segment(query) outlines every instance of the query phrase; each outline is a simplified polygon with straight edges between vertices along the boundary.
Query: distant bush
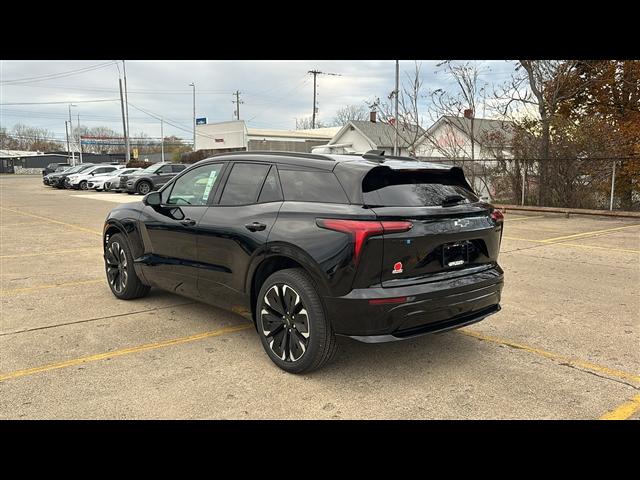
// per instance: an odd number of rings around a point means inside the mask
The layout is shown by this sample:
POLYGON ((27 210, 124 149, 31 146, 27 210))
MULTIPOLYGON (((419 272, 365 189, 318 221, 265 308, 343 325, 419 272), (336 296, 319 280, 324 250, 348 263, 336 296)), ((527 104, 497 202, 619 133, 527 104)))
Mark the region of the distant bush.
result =
POLYGON ((130 160, 126 165, 127 168, 145 168, 151 165, 151 164, 152 163, 139 160, 130 160))

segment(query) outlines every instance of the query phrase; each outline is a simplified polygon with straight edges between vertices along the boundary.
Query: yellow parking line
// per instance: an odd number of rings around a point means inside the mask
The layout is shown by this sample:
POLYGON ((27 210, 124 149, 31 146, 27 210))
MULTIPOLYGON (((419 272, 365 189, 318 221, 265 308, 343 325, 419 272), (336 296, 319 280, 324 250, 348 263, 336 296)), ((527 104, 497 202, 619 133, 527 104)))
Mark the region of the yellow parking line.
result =
POLYGON ((535 240, 509 236, 503 236, 504 239, 524 241, 543 244, 551 246, 563 246, 583 248, 592 249, 601 249, 611 251, 615 251, 631 253, 640 253, 640 250, 615 248, 590 245, 584 245, 572 243, 560 242, 549 243, 549 242, 541 240, 535 240))
POLYGON ((527 216, 512 218, 505 217, 504 221, 513 222, 511 221, 527 220, 532 219, 543 218, 546 216, 542 215, 539 215, 535 216, 527 216))
POLYGON ((33 257, 38 256, 53 255, 67 253, 73 253, 87 251, 94 251, 99 249, 101 247, 97 246, 95 247, 60 250, 58 250, 41 253, 18 254, 8 255, 0 255, 0 259, 9 258, 14 258, 33 257))
POLYGON ((0 209, 6 210, 15 213, 22 215, 40 219, 45 220, 49 222, 66 226, 70 228, 76 229, 82 231, 102 236, 102 232, 100 231, 90 229, 82 227, 72 224, 52 219, 45 217, 24 212, 5 207, 0 207, 0 209))
POLYGON ((486 341, 498 344, 509 346, 513 348, 520 349, 556 361, 565 363, 571 366, 578 367, 595 372, 604 374, 613 377, 636 383, 640 386, 640 375, 635 374, 595 364, 589 362, 571 358, 560 354, 548 351, 527 345, 503 339, 482 334, 478 332, 472 331, 465 329, 458 330, 464 334, 470 336, 486 341))
POLYGON ((32 368, 15 371, 4 374, 0 374, 0 381, 8 380, 48 371, 70 367, 86 363, 98 361, 126 355, 185 343, 223 335, 252 328, 252 324, 244 324, 237 326, 223 328, 216 330, 160 342, 150 343, 123 349, 78 358, 65 361, 32 368))
POLYGON ((578 238, 597 234, 601 233, 605 233, 617 231, 621 230, 640 226, 640 224, 633 224, 635 225, 630 225, 619 227, 607 229, 581 233, 570 235, 545 239, 544 242, 555 242, 566 239, 578 238))
POLYGON ((634 397, 630 400, 626 402, 612 410, 602 415, 599 419, 602 420, 625 420, 631 417, 635 413, 640 410, 640 394, 634 397))
POLYGON ((6 289, 0 290, 0 296, 4 296, 18 293, 22 293, 41 290, 55 288, 92 284, 103 282, 106 282, 106 279, 102 278, 98 279, 95 279, 83 281, 60 283, 56 284, 51 284, 41 285, 33 287, 27 287, 10 289, 6 289))

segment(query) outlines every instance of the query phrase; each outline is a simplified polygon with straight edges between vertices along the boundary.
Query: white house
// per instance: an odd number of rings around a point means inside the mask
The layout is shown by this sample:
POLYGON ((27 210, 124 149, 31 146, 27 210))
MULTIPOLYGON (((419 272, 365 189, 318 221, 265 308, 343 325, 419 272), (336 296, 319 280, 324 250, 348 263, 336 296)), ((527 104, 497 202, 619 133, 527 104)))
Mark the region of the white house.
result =
MULTIPOLYGON (((331 153, 335 154, 358 153, 364 153, 370 150, 384 150, 387 155, 392 155, 395 135, 395 127, 389 123, 377 121, 375 112, 372 113, 369 121, 351 120, 339 130, 327 144, 314 148, 313 153, 331 153)), ((399 155, 409 155, 409 147, 413 140, 419 138, 424 131, 419 127, 412 129, 401 125, 398 137, 399 155)))
POLYGON ((512 122, 480 118, 472 118, 449 116, 443 116, 428 128, 416 151, 417 157, 435 158, 491 160, 498 158, 511 158, 513 134, 513 126, 512 122))

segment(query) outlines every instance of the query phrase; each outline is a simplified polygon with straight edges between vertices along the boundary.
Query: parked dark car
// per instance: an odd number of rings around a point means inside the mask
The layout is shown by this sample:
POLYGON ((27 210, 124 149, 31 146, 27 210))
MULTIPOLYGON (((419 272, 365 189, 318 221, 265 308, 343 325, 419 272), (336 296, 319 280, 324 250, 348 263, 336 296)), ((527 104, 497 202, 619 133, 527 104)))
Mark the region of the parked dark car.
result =
POLYGON ((70 175, 81 172, 95 165, 91 163, 83 163, 70 168, 59 173, 56 173, 49 175, 49 185, 58 188, 65 188, 65 180, 68 175, 70 175))
POLYGON ((55 172, 58 168, 63 167, 69 167, 72 165, 68 163, 50 163, 43 169, 42 173, 43 177, 50 174, 51 173, 55 172))
POLYGON ((277 366, 296 374, 318 368, 331 358, 336 349, 335 335, 343 335, 365 342, 388 342, 458 328, 478 321, 499 311, 504 272, 497 263, 503 228, 502 212, 477 199, 460 168, 371 152, 364 155, 323 155, 267 152, 239 152, 211 157, 190 167, 157 192, 151 192, 140 202, 124 204, 111 211, 105 222, 103 234, 106 275, 112 293, 121 300, 146 296, 151 285, 238 312, 253 322, 267 354, 277 366))
POLYGON ((150 166, 140 171, 135 174, 121 177, 121 187, 124 186, 123 190, 130 194, 138 193, 144 195, 151 191, 159 189, 175 176, 188 166, 184 164, 176 164, 165 162, 161 162, 150 166))
POLYGON ((43 176, 43 184, 46 185, 50 185, 50 180, 53 175, 63 172, 73 167, 68 165, 61 165, 53 172, 43 176))

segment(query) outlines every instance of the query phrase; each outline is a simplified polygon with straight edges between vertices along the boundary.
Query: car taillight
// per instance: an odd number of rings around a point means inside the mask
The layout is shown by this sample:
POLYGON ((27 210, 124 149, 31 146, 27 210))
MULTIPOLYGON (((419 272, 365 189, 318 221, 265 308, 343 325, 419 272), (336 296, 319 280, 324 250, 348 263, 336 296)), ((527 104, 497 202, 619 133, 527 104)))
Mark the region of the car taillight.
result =
POLYGON ((502 223, 504 218, 504 216, 502 212, 500 210, 494 209, 491 213, 490 215, 493 220, 497 223, 502 223))
POLYGON ((368 237, 385 233, 398 233, 410 230, 413 226, 412 222, 404 221, 368 221, 340 219, 323 219, 321 218, 316 220, 316 224, 322 228, 346 233, 351 235, 354 242, 354 258, 357 265, 359 259, 362 247, 368 237))

